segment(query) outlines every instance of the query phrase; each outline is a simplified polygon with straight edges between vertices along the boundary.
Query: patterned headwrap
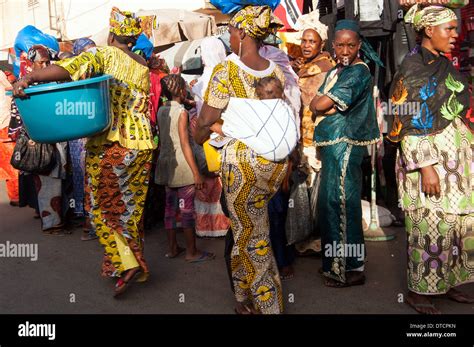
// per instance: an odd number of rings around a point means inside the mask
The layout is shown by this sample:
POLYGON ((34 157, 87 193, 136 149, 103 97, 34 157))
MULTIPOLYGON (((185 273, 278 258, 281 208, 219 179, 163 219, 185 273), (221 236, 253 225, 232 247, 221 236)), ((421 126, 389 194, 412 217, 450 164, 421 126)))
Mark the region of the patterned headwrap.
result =
POLYGON ((299 17, 294 28, 302 32, 308 29, 314 30, 318 33, 322 40, 322 41, 326 41, 328 38, 328 26, 327 26, 319 21, 319 10, 316 10, 308 14, 299 17))
POLYGON ((73 47, 73 51, 74 55, 77 55, 81 53, 84 49, 86 47, 90 45, 92 46, 96 46, 95 42, 92 40, 88 38, 78 38, 74 43, 73 47))
POLYGON ((384 65, 377 54, 374 50, 371 45, 364 36, 362 36, 360 32, 360 28, 358 22, 348 19, 338 20, 335 27, 335 32, 342 30, 347 30, 352 31, 358 34, 360 39, 362 43, 360 50, 366 63, 371 61, 378 65, 383 67, 384 65))
POLYGON ((230 21, 229 25, 243 30, 249 36, 255 39, 261 40, 265 39, 268 35, 276 32, 280 28, 284 26, 282 22, 278 18, 274 16, 269 6, 247 6, 236 13, 230 21))
POLYGON ((110 32, 111 32, 118 36, 137 36, 141 34, 143 30, 140 24, 142 19, 133 13, 128 11, 121 11, 117 8, 113 7, 111 12, 110 21, 110 32))
POLYGON ((455 12, 448 8, 441 6, 429 6, 422 9, 416 4, 410 8, 405 17, 405 22, 413 24, 415 31, 419 31, 429 26, 435 26, 449 22, 453 20, 458 20, 455 12))
POLYGON ((31 47, 30 48, 27 53, 27 58, 30 62, 34 62, 42 58, 47 58, 50 60, 56 60, 57 58, 58 53, 54 50, 50 48, 43 45, 35 45, 31 47))

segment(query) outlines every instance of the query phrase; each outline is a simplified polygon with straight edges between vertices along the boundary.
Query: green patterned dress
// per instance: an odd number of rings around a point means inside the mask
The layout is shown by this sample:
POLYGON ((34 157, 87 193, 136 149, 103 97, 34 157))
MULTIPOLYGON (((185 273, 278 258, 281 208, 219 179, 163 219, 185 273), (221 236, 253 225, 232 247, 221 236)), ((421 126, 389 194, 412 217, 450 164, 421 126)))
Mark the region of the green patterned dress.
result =
POLYGON ((397 161, 397 176, 400 204, 405 213, 406 228, 408 241, 407 262, 408 287, 410 291, 425 295, 445 294, 450 288, 474 281, 474 166, 473 162, 474 140, 471 113, 469 109, 469 93, 467 84, 459 73, 445 57, 435 55, 423 47, 417 52, 413 53, 405 59, 392 84, 391 100, 396 105, 418 105, 418 109, 400 108, 395 113, 389 139, 400 143, 397 161), (432 165, 436 171, 440 181, 440 195, 431 197, 423 194, 420 169, 432 165))

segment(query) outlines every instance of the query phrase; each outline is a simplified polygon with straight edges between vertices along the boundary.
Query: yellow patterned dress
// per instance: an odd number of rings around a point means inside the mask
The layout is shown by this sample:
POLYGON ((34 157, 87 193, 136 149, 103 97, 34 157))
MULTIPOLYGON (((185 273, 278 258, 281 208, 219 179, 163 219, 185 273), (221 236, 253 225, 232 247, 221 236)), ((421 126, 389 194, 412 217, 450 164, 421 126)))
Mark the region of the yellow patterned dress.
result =
POLYGON ((76 57, 55 63, 69 72, 73 80, 104 74, 113 75, 110 85, 111 111, 112 123, 108 130, 89 139, 87 145, 86 168, 86 207, 99 239, 105 250, 102 271, 103 276, 119 277, 123 271, 139 266, 143 273, 143 281, 148 275, 148 268, 143 256, 143 214, 151 167, 152 151, 156 146, 153 141, 148 109, 149 81, 149 70, 116 47, 99 47, 95 53, 86 52, 76 57))
MULTIPOLYGON (((261 313, 277 314, 283 312, 283 305, 281 285, 278 270, 270 244, 269 231, 268 203, 279 188, 286 173, 287 161, 279 162, 270 162, 257 155, 254 151, 238 140, 232 139, 222 150, 221 176, 223 181, 223 189, 228 207, 234 241, 231 257, 231 267, 233 284, 237 301, 243 303, 252 303, 261 313)), ((243 64, 236 55, 231 55, 228 60, 216 66, 213 72, 204 100, 209 106, 223 110, 227 105, 230 97, 257 99, 254 88, 255 81, 264 77, 273 76, 284 82, 284 74, 272 61, 268 69, 261 71, 252 70, 243 64)))

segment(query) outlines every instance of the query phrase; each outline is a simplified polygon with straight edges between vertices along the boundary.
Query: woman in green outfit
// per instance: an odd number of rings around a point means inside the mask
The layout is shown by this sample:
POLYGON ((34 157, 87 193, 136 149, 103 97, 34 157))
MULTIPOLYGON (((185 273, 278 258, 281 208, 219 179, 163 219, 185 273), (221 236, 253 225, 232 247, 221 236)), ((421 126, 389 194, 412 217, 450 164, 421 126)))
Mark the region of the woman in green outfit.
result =
POLYGON ((361 195, 361 164, 367 145, 379 142, 380 136, 372 94, 372 78, 368 66, 360 57, 360 51, 364 58, 382 64, 369 44, 360 36, 357 22, 350 20, 341 20, 336 23, 334 46, 337 65, 327 73, 326 79, 311 103, 310 107, 314 114, 322 114, 326 116, 315 129, 314 136, 315 146, 320 148, 322 166, 321 179, 317 202, 318 220, 321 233, 323 264, 322 272, 325 278, 325 285, 331 287, 343 287, 365 283, 364 268, 365 251, 362 224, 361 195))

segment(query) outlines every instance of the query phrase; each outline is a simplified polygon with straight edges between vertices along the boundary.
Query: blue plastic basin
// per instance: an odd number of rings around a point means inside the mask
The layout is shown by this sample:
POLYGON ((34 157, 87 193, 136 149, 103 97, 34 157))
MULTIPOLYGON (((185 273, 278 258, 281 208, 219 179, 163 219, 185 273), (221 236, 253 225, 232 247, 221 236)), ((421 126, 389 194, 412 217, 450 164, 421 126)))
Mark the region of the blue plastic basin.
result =
MULTIPOLYGON (((23 91, 30 97, 26 99, 15 98, 15 101, 28 134, 34 141, 44 143, 53 143, 89 137, 104 131, 110 126, 111 119, 110 112, 109 80, 114 77, 107 75, 103 75, 94 78, 64 83, 51 83, 32 86, 23 91)), ((6 93, 11 96, 11 91, 6 93)))

